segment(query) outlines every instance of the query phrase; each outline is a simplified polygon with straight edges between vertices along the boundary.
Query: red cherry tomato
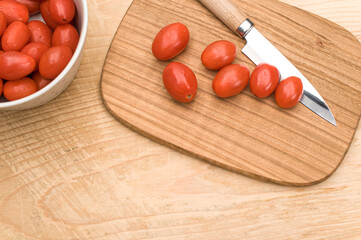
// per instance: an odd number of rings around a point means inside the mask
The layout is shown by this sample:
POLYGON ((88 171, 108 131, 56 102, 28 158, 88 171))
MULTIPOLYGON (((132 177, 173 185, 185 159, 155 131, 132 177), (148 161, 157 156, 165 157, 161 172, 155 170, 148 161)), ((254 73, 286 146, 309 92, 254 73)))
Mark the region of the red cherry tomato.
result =
POLYGON ((35 72, 32 77, 32 78, 35 82, 37 86, 37 90, 40 90, 45 87, 51 82, 52 82, 52 80, 46 79, 42 76, 41 75, 39 72, 35 72))
POLYGON ((0 97, 2 95, 3 89, 3 81, 4 80, 0 79, 0 97))
POLYGON ((201 58, 203 65, 207 68, 211 70, 218 70, 222 68, 231 64, 235 60, 237 52, 236 46, 232 43, 228 41, 222 40, 221 41, 217 41, 207 46, 203 52, 201 58))
POLYGON ((75 15, 75 5, 73 1, 74 0, 49 0, 49 9, 50 15, 55 21, 56 22, 60 24, 65 24, 71 22, 75 15))
POLYGON ((16 51, 8 51, 0 55, 0 78, 1 78, 5 80, 15 80, 26 76, 33 72, 36 64, 36 62, 34 58, 26 54, 16 51))
POLYGON ((59 45, 57 46, 49 48, 42 56, 41 56, 39 64, 39 71, 41 75, 47 79, 55 79, 64 69, 72 58, 72 52, 70 48, 68 46, 64 45, 59 45))
POLYGON ((42 17, 46 23, 50 28, 55 29, 59 24, 50 16, 49 7, 49 2, 48 0, 46 1, 41 2, 40 6, 40 10, 42 17))
POLYGON ((152 51, 154 56, 159 60, 169 60, 175 57, 181 53, 187 47, 189 40, 190 36, 188 28, 184 25, 180 23, 176 23, 168 25, 159 31, 154 40, 152 46, 152 51))
POLYGON ((4 85, 3 89, 4 95, 7 100, 12 101, 20 99, 28 96, 36 92, 37 91, 37 87, 35 82, 31 79, 26 77, 12 81, 7 81, 4 85))
POLYGON ((34 15, 40 12, 40 2, 35 0, 5 0, 8 1, 15 1, 22 4, 26 6, 28 10, 30 15, 34 15))
POLYGON ((275 93, 275 98, 278 105, 282 108, 291 108, 295 106, 300 100, 303 94, 303 85, 301 79, 297 77, 289 77, 281 82, 277 88, 277 89, 275 93))
POLYGON ((53 46, 60 45, 64 44, 71 48, 72 52, 74 53, 76 49, 79 39, 79 34, 75 27, 73 25, 69 24, 64 24, 66 25, 59 25, 55 30, 53 34, 52 40, 52 44, 53 46))
POLYGON ((279 81, 280 75, 278 69, 274 66, 267 64, 259 64, 254 70, 251 76, 250 83, 250 88, 253 94, 258 97, 261 98, 265 98, 271 95, 276 89, 279 83, 279 81))
POLYGON ((197 93, 197 80, 195 75, 191 69, 185 65, 177 62, 173 62, 166 66, 163 72, 163 82, 166 89, 171 96, 176 100, 185 103, 191 102, 195 97, 197 93))
POLYGON ((52 32, 50 28, 47 25, 40 21, 35 20, 28 22, 28 27, 30 31, 30 42, 41 42, 45 44, 46 46, 50 47, 51 45, 52 36, 52 32))
POLYGON ((9 25, 3 34, 1 41, 1 44, 4 51, 19 51, 29 42, 30 36, 30 32, 26 25, 23 22, 19 21, 15 21, 9 25))
POLYGON ((232 64, 221 69, 216 76, 213 81, 212 87, 217 96, 224 98, 231 97, 236 95, 243 91, 249 82, 250 74, 248 67, 238 64, 232 64))
POLYGON ((6 16, 3 14, 4 13, 0 11, 0 37, 1 37, 5 30, 7 26, 7 21, 6 16))
POLYGON ((30 43, 23 48, 21 52, 27 54, 31 56, 35 59, 36 63, 35 69, 33 70, 38 70, 38 67, 41 56, 47 51, 48 47, 44 43, 40 42, 33 42, 31 43, 30 43))
POLYGON ((6 17, 7 21, 7 24, 10 24, 16 21, 21 21, 26 24, 28 22, 29 18, 29 12, 26 6, 15 1, 0 1, 0 12, 3 12, 6 17))

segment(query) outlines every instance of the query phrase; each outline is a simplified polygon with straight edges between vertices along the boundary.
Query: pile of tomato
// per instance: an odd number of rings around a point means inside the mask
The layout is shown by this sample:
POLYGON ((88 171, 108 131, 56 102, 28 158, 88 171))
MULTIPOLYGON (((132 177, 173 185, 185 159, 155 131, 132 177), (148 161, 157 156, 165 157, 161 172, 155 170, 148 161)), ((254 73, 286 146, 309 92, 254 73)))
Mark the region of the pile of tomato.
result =
POLYGON ((1 40, 0 49, 0 95, 3 94, 6 99, 10 101, 21 99, 38 91, 47 85, 60 74, 70 61, 79 41, 79 35, 78 31, 74 26, 73 20, 76 13, 76 7, 73 0, 0 0, 0 36, 1 40), (29 21, 29 16, 40 13, 44 22, 36 20, 29 21))
MULTIPOLYGON (((249 83, 250 89, 254 95, 260 98, 264 98, 268 97, 274 93, 277 104, 282 108, 292 108, 299 102, 303 94, 303 85, 301 80, 297 77, 290 77, 280 82, 280 72, 276 67, 266 63, 258 65, 251 74, 249 68, 240 64, 232 64, 236 58, 237 52, 237 48, 232 42, 221 40, 212 43, 206 47, 201 56, 201 61, 206 68, 212 70, 219 70, 214 79, 212 85, 213 90, 218 97, 223 98, 228 98, 237 95, 243 91, 249 83)), ((197 91, 197 80, 193 71, 183 63, 173 62, 166 66, 163 72, 163 82, 166 89, 172 98, 178 101, 186 103, 190 102, 196 97, 197 91)), ((159 60, 165 61, 170 60, 177 56, 184 51, 188 44, 190 39, 190 34, 188 28, 184 25, 180 23, 175 23, 167 26, 160 30, 153 41, 152 50, 154 56, 159 60)))

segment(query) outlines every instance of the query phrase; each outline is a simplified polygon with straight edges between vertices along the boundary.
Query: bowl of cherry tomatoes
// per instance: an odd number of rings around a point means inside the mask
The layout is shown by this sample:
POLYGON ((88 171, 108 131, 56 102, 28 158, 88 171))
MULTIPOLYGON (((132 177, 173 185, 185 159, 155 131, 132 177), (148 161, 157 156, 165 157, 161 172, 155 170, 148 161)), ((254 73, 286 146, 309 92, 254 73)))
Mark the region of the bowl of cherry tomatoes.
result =
POLYGON ((86 0, 0 0, 0 110, 22 110, 34 108, 45 104, 52 100, 65 90, 73 80, 79 68, 88 27, 88 12, 86 0))

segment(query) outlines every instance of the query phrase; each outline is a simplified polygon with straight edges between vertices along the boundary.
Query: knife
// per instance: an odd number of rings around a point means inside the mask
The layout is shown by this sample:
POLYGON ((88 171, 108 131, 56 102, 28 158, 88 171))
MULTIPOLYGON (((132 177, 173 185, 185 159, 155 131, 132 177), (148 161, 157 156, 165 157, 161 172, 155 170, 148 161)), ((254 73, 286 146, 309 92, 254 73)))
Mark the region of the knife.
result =
POLYGON ((254 27, 254 25, 247 15, 238 8, 229 0, 198 0, 235 33, 247 41, 246 45, 241 51, 253 62, 257 65, 263 63, 267 63, 275 66, 279 69, 281 76, 281 81, 289 77, 294 76, 299 77, 302 81, 304 88, 304 92, 300 102, 315 113, 333 125, 337 126, 336 121, 330 109, 322 97, 318 92, 300 71, 275 47, 254 27))

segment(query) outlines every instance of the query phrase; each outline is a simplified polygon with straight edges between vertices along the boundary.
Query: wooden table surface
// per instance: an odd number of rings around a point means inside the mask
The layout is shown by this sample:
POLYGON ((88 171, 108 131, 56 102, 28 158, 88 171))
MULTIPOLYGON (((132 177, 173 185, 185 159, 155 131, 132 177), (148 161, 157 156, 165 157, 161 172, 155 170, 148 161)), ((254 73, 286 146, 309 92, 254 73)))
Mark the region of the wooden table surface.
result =
MULTIPOLYGON (((203 240, 236 239, 361 239, 361 130, 357 132, 353 143, 341 167, 330 179, 318 185, 305 188, 284 187, 255 180, 215 167, 204 162, 181 154, 153 142, 131 131, 113 119, 103 106, 99 90, 100 75, 109 44, 131 0, 89 0, 89 31, 83 60, 76 78, 68 89, 60 96, 45 106, 28 111, 0 113, 0 240, 32 240, 36 239, 83 240, 87 239, 102 240, 120 239, 124 240, 157 239, 168 240, 191 239, 203 240)), ((361 0, 306 0, 302 1, 284 0, 284 1, 325 17, 343 26, 352 32, 361 40, 361 0)))

